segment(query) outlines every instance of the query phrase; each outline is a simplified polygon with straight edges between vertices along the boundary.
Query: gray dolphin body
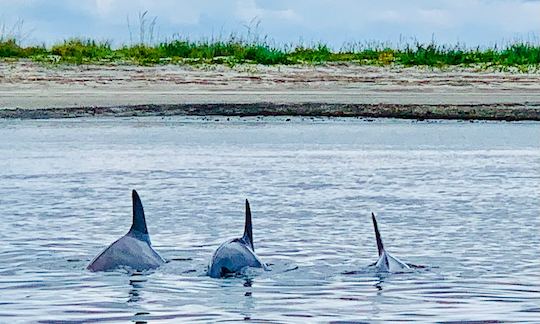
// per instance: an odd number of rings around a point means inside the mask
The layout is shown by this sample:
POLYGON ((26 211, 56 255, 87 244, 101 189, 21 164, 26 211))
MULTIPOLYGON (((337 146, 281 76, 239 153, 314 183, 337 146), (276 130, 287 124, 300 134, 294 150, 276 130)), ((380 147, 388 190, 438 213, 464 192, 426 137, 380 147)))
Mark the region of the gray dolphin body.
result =
POLYGON ((116 269, 120 267, 128 267, 139 271, 157 268, 166 261, 151 247, 151 243, 146 224, 142 203, 136 191, 132 190, 133 212, 133 220, 132 225, 128 233, 113 243, 95 257, 87 267, 89 271, 108 271, 116 269))
POLYGON ((372 212, 372 219, 374 227, 377 244, 378 250, 379 258, 375 264, 376 269, 381 272, 399 272, 404 271, 411 268, 410 266, 397 258, 393 256, 385 250, 378 228, 377 222, 374 214, 372 212))
POLYGON ((207 272, 210 277, 219 278, 230 275, 238 274, 247 267, 260 268, 267 269, 266 265, 263 263, 255 253, 253 242, 251 215, 250 206, 248 200, 246 201, 245 227, 243 237, 232 239, 220 245, 213 255, 207 272))

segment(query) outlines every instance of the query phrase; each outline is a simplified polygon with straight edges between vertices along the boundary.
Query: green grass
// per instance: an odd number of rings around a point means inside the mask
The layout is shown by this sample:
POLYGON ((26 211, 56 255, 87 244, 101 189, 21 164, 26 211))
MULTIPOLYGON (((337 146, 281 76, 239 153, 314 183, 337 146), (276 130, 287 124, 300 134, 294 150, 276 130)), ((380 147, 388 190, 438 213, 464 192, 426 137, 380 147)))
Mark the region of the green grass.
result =
POLYGON ((177 64, 203 63, 232 65, 242 63, 249 63, 269 65, 280 64, 319 64, 333 62, 349 62, 357 64, 372 65, 426 66, 433 67, 456 66, 514 67, 540 66, 540 45, 526 42, 511 44, 505 47, 479 48, 470 48, 463 46, 449 46, 418 43, 397 48, 379 45, 366 46, 334 51, 324 44, 318 44, 311 46, 276 46, 264 41, 254 41, 250 42, 232 37, 228 40, 197 41, 183 40, 174 40, 152 45, 141 44, 112 48, 110 42, 99 42, 87 39, 70 39, 49 48, 42 46, 21 47, 13 38, 0 38, 0 58, 9 59, 27 58, 38 61, 79 64, 121 63, 146 65, 170 63, 177 64))
POLYGON ((38 46, 20 47, 14 39, 4 39, 0 38, 0 58, 24 58, 33 57, 41 55, 46 55, 48 50, 43 46, 40 47, 38 46))
POLYGON ((64 43, 53 46, 50 51, 50 54, 60 58, 61 61, 78 64, 94 62, 104 60, 113 60, 117 58, 116 52, 112 50, 110 44, 107 42, 101 42, 101 43, 91 40, 70 39, 72 40, 63 41, 64 43))

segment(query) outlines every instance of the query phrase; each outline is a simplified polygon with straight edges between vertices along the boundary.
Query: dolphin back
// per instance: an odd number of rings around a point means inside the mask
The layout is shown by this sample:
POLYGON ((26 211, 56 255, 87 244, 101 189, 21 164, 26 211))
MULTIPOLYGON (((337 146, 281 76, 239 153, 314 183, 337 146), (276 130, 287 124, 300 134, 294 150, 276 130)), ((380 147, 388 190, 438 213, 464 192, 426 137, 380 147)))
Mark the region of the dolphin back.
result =
POLYGON ((99 271, 109 271, 124 267, 130 268, 134 270, 142 271, 157 268, 165 262, 159 254, 146 242, 128 234, 125 235, 113 243, 102 252, 88 265, 87 269, 94 272, 99 271))
POLYGON ((265 264, 259 259, 254 250, 252 228, 252 219, 249 201, 246 198, 245 205, 245 222, 244 233, 242 237, 230 240, 224 243, 214 252, 207 272, 210 277, 219 278, 233 274, 240 274, 247 267, 260 268, 267 269, 265 264))
POLYGON ((379 258, 375 265, 378 271, 385 272, 389 272, 393 273, 402 271, 411 268, 406 263, 393 256, 385 250, 379 258))
POLYGON ((411 269, 408 265, 402 261, 388 253, 384 248, 381 236, 378 227, 377 221, 373 212, 372 214, 372 218, 377 244, 379 257, 375 265, 378 271, 385 272, 397 272, 401 271, 405 269, 411 269))
POLYGON ((110 245, 91 261, 87 269, 93 271, 109 271, 121 267, 128 267, 137 270, 142 270, 153 269, 158 267, 166 261, 151 247, 151 243, 146 224, 143 206, 139 196, 134 189, 132 192, 132 200, 133 218, 132 225, 128 233, 110 245))
POLYGON ((234 274, 240 274, 247 267, 266 269, 266 266, 250 248, 240 239, 234 239, 224 243, 217 249, 212 257, 207 273, 210 277, 219 278, 234 274))

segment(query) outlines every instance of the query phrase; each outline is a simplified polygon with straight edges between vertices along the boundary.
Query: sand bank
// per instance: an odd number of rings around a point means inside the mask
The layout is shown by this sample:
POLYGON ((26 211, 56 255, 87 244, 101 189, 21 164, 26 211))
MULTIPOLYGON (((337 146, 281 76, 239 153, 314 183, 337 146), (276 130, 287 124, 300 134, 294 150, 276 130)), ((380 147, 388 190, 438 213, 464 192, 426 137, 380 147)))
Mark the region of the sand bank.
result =
POLYGON ((134 66, 77 66, 61 65, 47 66, 27 61, 0 64, 0 118, 48 118, 92 116, 192 115, 288 115, 377 117, 512 120, 540 120, 540 73, 519 73, 475 70, 462 68, 438 69, 379 67, 338 64, 321 66, 266 66, 244 65, 231 68, 226 66, 177 66, 173 65, 146 67, 134 66))

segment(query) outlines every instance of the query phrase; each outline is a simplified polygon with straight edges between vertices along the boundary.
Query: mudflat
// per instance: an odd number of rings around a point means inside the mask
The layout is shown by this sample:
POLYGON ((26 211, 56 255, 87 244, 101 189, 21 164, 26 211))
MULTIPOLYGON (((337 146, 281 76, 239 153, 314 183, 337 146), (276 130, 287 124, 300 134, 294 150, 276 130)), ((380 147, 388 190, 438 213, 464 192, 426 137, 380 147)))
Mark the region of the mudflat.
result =
POLYGON ((230 66, 220 65, 205 65, 201 66, 179 65, 138 66, 128 65, 46 65, 25 60, 0 63, 0 118, 50 118, 92 116, 175 115, 296 115, 319 116, 353 116, 417 118, 512 120, 540 120, 540 71, 523 73, 458 67, 436 69, 417 67, 385 67, 342 64, 280 66, 244 65, 230 66))

